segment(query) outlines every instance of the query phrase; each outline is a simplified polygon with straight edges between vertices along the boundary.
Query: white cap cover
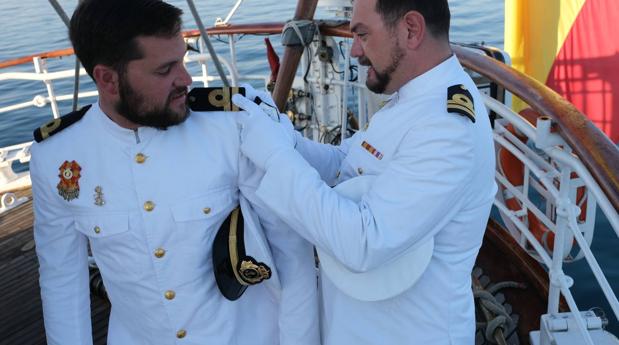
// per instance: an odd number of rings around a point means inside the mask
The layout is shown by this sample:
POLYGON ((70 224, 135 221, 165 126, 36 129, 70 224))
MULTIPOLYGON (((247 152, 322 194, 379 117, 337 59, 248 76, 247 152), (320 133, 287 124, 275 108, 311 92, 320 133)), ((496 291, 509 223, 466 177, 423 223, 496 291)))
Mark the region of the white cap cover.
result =
MULTIPOLYGON (((404 253, 390 261, 376 268, 365 272, 353 272, 341 263, 317 247, 317 252, 319 257, 321 270, 334 284, 339 289, 351 297, 364 301, 375 301, 384 300, 398 295, 411 287, 420 277, 429 263, 432 256, 435 241, 431 237, 430 240, 407 249, 404 253)), ((370 189, 375 177, 367 175, 353 178, 333 187, 340 195, 354 201, 359 202, 364 194, 370 189)))

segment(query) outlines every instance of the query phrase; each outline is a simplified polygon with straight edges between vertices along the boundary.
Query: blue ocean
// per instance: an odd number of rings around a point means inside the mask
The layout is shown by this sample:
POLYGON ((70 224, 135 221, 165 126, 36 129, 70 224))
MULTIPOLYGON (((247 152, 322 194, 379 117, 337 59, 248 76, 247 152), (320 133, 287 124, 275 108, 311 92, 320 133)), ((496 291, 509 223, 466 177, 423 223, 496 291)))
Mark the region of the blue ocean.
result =
MULTIPOLYGON (((0 5, 0 62, 41 52, 70 47, 66 27, 49 3, 44 0, 1 0, 0 5)), ((504 14, 503 0, 450 0, 452 15, 451 40, 456 42, 471 43, 482 43, 503 48, 504 14)), ((52 117, 48 106, 0 114, 0 148, 32 140, 32 130, 52 117)), ((604 309, 611 322, 610 331, 619 335, 619 327, 595 280, 584 260, 567 266, 569 275, 577 282, 572 289, 581 308, 586 309, 599 306, 604 309)), ((231 23, 266 22, 279 22, 291 19, 297 1, 266 0, 245 0, 232 19, 231 23)), ((601 226, 597 228, 592 249, 601 262, 604 272, 615 292, 619 294, 619 265, 613 264, 613 256, 619 247, 619 240, 603 217, 597 215, 601 226)), ((245 36, 237 44, 238 66, 241 73, 259 74, 269 70, 262 37, 245 36)), ((44 85, 38 81, 15 81, 7 82, 0 79, 0 107, 32 100, 35 95, 48 95, 44 85)), ((212 26, 218 17, 225 18, 236 0, 196 0, 196 6, 206 26, 212 26)), ((187 3, 181 0, 168 1, 184 10, 184 29, 195 29, 196 25, 190 13, 187 3)), ((74 91, 72 78, 53 83, 56 94, 70 94, 74 91)), ((50 61, 48 66, 51 70, 74 67, 73 57, 63 59, 50 61)), ((34 66, 30 63, 0 70, 0 73, 13 72, 34 72, 34 66)), ((70 16, 78 0, 59 0, 60 4, 70 16)), ((60 102, 61 114, 70 111, 72 101, 60 102)), ((92 89, 91 81, 85 76, 80 79, 83 89, 92 89)), ((219 44, 219 51, 227 53, 228 47, 224 44, 219 44)), ((317 16, 326 13, 324 9, 319 8, 317 16)), ((279 36, 272 36, 271 41, 278 42, 279 36)), ((93 99, 85 99, 83 105, 93 99)))

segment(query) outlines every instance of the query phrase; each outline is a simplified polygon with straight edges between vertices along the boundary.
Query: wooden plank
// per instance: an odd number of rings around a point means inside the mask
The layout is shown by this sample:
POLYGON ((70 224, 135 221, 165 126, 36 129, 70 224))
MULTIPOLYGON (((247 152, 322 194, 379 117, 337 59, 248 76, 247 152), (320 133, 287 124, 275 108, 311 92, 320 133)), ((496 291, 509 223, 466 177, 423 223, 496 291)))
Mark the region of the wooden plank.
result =
MULTIPOLYGON (((38 262, 34 248, 25 251, 21 249, 33 239, 31 220, 32 216, 31 203, 22 208, 13 210, 8 214, 3 215, 0 219, 1 230, 0 234, 0 321, 0 345, 42 345, 46 344, 38 279, 38 262), (5 229, 6 224, 17 225, 18 229, 5 229)), ((100 298, 92 297, 91 314, 93 329, 94 344, 99 345, 106 344, 110 304, 100 298)))

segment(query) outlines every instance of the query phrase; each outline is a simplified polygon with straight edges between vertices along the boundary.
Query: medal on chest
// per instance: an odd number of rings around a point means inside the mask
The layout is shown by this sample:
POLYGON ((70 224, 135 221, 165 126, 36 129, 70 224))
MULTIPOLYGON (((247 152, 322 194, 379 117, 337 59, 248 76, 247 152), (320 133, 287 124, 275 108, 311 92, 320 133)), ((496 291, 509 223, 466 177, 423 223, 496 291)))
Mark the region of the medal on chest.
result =
POLYGON ((65 200, 70 201, 79 197, 79 179, 81 176, 81 168, 76 161, 65 161, 59 168, 59 175, 60 180, 57 186, 58 192, 65 200))

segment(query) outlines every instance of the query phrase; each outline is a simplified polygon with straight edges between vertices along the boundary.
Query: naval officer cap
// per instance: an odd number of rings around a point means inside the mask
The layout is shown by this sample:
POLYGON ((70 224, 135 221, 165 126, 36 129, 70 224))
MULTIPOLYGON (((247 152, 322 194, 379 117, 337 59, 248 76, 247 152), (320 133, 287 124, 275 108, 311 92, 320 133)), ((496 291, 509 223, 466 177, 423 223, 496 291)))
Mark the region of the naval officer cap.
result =
MULTIPOLYGON (((349 296, 362 301, 378 301, 388 299, 396 296, 411 288, 424 272, 432 256, 435 241, 431 238, 409 248, 397 257, 379 267, 363 272, 353 272, 343 264, 320 248, 316 247, 320 263, 320 270, 337 288, 349 296)), ((337 185, 333 188, 339 195, 356 202, 360 202, 363 196, 369 191, 376 176, 365 175, 352 178, 337 185)))
POLYGON ((217 232, 213 245, 212 255, 215 277, 218 288, 224 297, 233 301, 241 297, 247 288, 270 278, 272 274, 271 269, 268 265, 255 259, 255 257, 246 254, 250 253, 266 261, 271 261, 263 235, 260 222, 249 204, 245 199, 241 198, 240 205, 231 212, 217 232))

